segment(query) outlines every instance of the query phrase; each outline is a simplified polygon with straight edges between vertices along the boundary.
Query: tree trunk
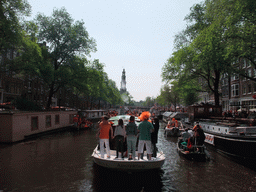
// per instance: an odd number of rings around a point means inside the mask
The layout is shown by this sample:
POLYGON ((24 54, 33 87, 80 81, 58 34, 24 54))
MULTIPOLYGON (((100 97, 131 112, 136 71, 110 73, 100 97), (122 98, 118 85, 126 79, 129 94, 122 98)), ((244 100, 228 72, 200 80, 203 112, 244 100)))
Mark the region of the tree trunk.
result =
POLYGON ((215 75, 214 90, 215 105, 218 106, 219 106, 220 102, 219 104, 219 88, 220 74, 219 72, 216 72, 215 75))
POLYGON ((49 91, 48 99, 46 109, 48 109, 49 110, 51 106, 52 102, 52 97, 54 93, 53 92, 53 85, 51 85, 51 87, 49 91))

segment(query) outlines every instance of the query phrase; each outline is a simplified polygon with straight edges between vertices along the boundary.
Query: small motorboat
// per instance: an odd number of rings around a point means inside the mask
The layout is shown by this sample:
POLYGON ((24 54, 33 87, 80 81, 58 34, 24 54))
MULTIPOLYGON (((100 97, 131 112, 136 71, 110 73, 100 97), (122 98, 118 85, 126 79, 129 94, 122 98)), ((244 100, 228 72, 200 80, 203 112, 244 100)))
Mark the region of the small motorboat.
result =
MULTIPOLYGON (((105 158, 101 158, 100 151, 98 148, 98 144, 92 154, 95 163, 100 166, 107 168, 114 169, 122 171, 129 171, 127 172, 134 171, 144 171, 153 169, 157 169, 161 168, 164 163, 165 159, 165 154, 164 156, 163 152, 158 152, 156 157, 152 157, 151 160, 148 160, 146 154, 143 159, 137 160, 128 160, 127 156, 123 158, 125 159, 119 158, 115 158, 116 156, 116 151, 114 150, 110 150, 110 158, 107 158, 107 154, 105 152, 104 157, 105 158)), ((138 155, 137 151, 136 150, 136 159, 138 155)))
POLYGON ((166 138, 168 136, 178 137, 181 136, 181 132, 182 132, 185 130, 181 127, 172 127, 168 128, 167 125, 164 130, 165 130, 165 134, 166 138))
POLYGON ((185 145, 182 143, 183 141, 182 137, 180 137, 178 138, 177 147, 179 154, 187 158, 188 159, 198 161, 205 161, 210 159, 208 152, 206 149, 205 145, 192 145, 190 149, 188 149, 187 145, 185 145))

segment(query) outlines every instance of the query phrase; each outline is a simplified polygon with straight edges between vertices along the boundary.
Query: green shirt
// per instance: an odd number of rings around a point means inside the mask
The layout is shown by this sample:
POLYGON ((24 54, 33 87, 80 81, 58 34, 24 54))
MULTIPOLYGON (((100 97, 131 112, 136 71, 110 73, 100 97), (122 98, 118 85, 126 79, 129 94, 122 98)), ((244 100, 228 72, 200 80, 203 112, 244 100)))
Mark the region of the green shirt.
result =
POLYGON ((153 123, 151 123, 146 120, 146 121, 141 122, 138 127, 138 129, 140 132, 139 140, 151 140, 151 130, 155 129, 154 128, 152 124, 153 123))

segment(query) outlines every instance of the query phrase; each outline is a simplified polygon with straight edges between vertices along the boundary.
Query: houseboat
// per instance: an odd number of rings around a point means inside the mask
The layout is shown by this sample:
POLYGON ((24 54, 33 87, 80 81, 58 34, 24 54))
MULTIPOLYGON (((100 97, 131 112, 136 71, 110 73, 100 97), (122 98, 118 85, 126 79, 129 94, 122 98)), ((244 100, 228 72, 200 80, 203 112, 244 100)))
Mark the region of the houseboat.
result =
POLYGON ((56 130, 71 127, 73 124, 73 118, 77 111, 56 111, 34 112, 27 112, 14 110, 5 111, 0 113, 0 143, 11 143, 23 140, 44 133, 56 131, 56 130))
POLYGON ((216 149, 218 152, 241 159, 256 160, 256 155, 255 151, 256 147, 256 126, 249 126, 245 124, 239 124, 226 121, 208 120, 200 120, 200 125, 204 131, 206 137, 205 142, 216 149))

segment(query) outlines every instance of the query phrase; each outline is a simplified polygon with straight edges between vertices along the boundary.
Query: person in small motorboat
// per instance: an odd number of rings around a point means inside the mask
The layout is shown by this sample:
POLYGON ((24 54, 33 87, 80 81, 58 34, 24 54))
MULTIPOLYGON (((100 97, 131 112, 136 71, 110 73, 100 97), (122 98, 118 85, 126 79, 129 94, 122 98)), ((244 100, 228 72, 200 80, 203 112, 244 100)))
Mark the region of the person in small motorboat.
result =
POLYGON ((171 121, 168 121, 166 128, 167 126, 167 128, 171 128, 171 121))
POLYGON ((152 156, 151 145, 151 132, 155 131, 154 130, 154 128, 151 122, 148 121, 150 116, 150 113, 148 111, 144 111, 143 113, 142 111, 141 117, 140 115, 142 121, 139 125, 138 127, 138 131, 140 132, 138 148, 138 161, 141 157, 142 152, 143 154, 144 145, 146 145, 147 155, 148 153, 148 158, 150 161, 152 156))
POLYGON ((130 116, 130 118, 129 122, 126 126, 127 145, 129 157, 128 160, 136 159, 135 158, 136 145, 137 139, 137 126, 135 122, 135 118, 134 116, 130 116))
POLYGON ((178 128, 179 127, 179 123, 176 119, 175 122, 174 127, 178 128))
POLYGON ((195 144, 199 145, 203 145, 204 144, 205 136, 204 132, 200 125, 199 126, 199 122, 197 122, 193 129, 194 133, 194 136, 195 144))
POLYGON ((176 119, 174 118, 172 118, 171 125, 171 127, 175 127, 176 119))
POLYGON ((104 158, 104 143, 106 147, 107 157, 108 158, 110 158, 110 154, 109 139, 109 131, 111 131, 111 135, 113 138, 113 130, 111 125, 108 121, 108 117, 104 115, 102 118, 102 120, 99 124, 99 130, 96 136, 99 136, 100 142, 100 148, 101 158, 104 158))
POLYGON ((183 138, 179 140, 180 149, 181 148, 185 150, 188 150, 188 143, 191 136, 192 135, 188 132, 188 128, 187 128, 184 130, 186 131, 181 134, 182 137, 183 138))
POLYGON ((118 158, 119 152, 121 152, 121 156, 123 160, 124 158, 124 145, 123 147, 124 143, 126 134, 125 128, 123 122, 122 118, 121 120, 120 118, 118 121, 118 124, 115 129, 114 134, 116 149, 116 158, 118 158))
POLYGON ((191 135, 188 131, 188 127, 187 129, 186 127, 185 132, 182 133, 182 138, 183 142, 187 142, 188 140, 191 136, 191 135))

